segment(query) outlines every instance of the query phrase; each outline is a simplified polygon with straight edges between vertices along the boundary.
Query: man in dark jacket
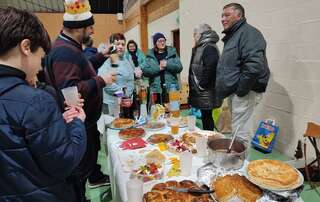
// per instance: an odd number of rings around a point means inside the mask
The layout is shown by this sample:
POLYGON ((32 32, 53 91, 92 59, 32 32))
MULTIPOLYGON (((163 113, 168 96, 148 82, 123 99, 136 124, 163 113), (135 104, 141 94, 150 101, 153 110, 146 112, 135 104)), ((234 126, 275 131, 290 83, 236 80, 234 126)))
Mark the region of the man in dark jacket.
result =
POLYGON ((246 22, 245 13, 244 8, 239 4, 235 3, 231 3, 223 7, 222 20, 222 24, 224 28, 225 37, 221 40, 224 42, 224 48, 217 67, 217 79, 216 88, 220 99, 223 99, 229 96, 230 105, 232 114, 232 124, 233 130, 239 127, 239 136, 248 142, 253 132, 253 114, 256 105, 261 98, 266 89, 270 73, 266 57, 266 42, 261 32, 246 22))
POLYGON ((86 149, 86 138, 84 122, 85 116, 84 111, 78 107, 72 107, 62 115, 56 102, 50 94, 40 89, 34 88, 36 75, 41 68, 41 59, 50 47, 50 40, 46 31, 36 16, 26 11, 10 8, 0 9, 0 81, 0 201, 9 202, 13 201, 34 202, 42 201, 55 202, 71 202, 76 200, 72 186, 65 180, 80 162, 86 149))
POLYGON ((216 100, 215 91, 216 68, 219 58, 219 52, 218 48, 215 44, 219 41, 219 37, 215 31, 207 24, 201 24, 194 29, 194 35, 195 45, 192 51, 192 55, 189 70, 189 103, 192 107, 197 108, 201 110, 203 129, 208 130, 214 130, 214 123, 212 114, 212 110, 216 107, 215 98, 216 100))
POLYGON ((100 150, 100 134, 97 129, 97 122, 100 117, 102 108, 102 88, 110 84, 115 80, 115 76, 109 73, 97 77, 95 69, 98 69, 108 57, 107 51, 103 54, 99 53, 88 60, 83 53, 82 46, 82 42, 93 34, 93 27, 94 21, 92 13, 90 11, 90 6, 88 1, 74 1, 70 0, 65 2, 65 11, 62 31, 54 43, 53 48, 50 52, 47 58, 48 62, 46 80, 58 89, 62 89, 71 86, 77 86, 79 92, 84 100, 84 107, 87 117, 85 122, 88 142, 86 152, 80 164, 73 174, 71 178, 74 182, 75 189, 77 190, 77 202, 85 201, 85 183, 89 177, 89 185, 98 186, 110 184, 109 177, 103 174, 100 170, 101 166, 97 164, 98 151, 100 150))

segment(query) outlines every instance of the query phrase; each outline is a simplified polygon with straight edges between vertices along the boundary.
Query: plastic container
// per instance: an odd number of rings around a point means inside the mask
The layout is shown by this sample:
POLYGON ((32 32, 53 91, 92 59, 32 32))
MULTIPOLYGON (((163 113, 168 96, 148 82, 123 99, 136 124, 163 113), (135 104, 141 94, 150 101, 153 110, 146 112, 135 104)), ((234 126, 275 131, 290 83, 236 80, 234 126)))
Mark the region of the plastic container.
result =
POLYGON ((131 200, 128 201, 133 202, 140 202, 142 201, 143 193, 143 182, 141 180, 137 179, 129 179, 126 183, 127 194, 127 198, 131 200))
POLYGON ((265 153, 271 153, 276 142, 276 138, 278 134, 279 130, 279 128, 275 123, 273 120, 264 120, 266 121, 261 121, 257 130, 253 138, 251 143, 254 148, 265 153))
POLYGON ((64 88, 61 90, 63 95, 65 99, 65 101, 69 106, 73 106, 77 105, 77 102, 79 99, 78 91, 77 86, 74 86, 70 87, 64 88))
POLYGON ((170 100, 169 108, 170 112, 173 117, 180 117, 180 101, 179 103, 180 98, 180 94, 178 90, 176 85, 175 84, 171 84, 170 86, 169 95, 169 102, 170 100))
POLYGON ((153 180, 158 180, 163 178, 164 174, 163 164, 158 165, 160 164, 151 163, 151 164, 142 165, 132 171, 132 176, 144 182, 147 182, 153 180), (151 166, 151 165, 156 166, 157 166, 157 171, 152 171, 151 166))

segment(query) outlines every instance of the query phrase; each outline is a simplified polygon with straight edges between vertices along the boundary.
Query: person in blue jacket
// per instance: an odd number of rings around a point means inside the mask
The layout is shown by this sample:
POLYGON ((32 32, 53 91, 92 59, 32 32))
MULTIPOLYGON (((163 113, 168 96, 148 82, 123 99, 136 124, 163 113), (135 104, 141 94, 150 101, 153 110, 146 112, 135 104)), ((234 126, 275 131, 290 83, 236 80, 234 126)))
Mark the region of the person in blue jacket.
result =
POLYGON ((41 68, 41 58, 50 50, 50 40, 47 32, 42 24, 35 15, 27 11, 10 8, 0 8, 0 81, 0 201, 9 202, 17 201, 30 202, 44 201, 49 202, 68 202, 75 201, 74 191, 66 179, 80 162, 86 149, 86 136, 84 122, 86 115, 81 107, 70 107, 62 114, 53 96, 41 89, 35 88, 36 75, 41 68))
POLYGON ((118 100, 116 94, 121 91, 123 91, 124 95, 127 99, 125 100, 132 100, 129 102, 120 102, 123 110, 121 115, 127 118, 133 118, 133 109, 132 102, 134 87, 134 70, 132 66, 128 60, 124 56, 126 40, 124 35, 120 33, 115 33, 110 36, 109 42, 115 47, 114 52, 104 63, 98 70, 98 75, 104 74, 108 72, 116 72, 117 76, 117 80, 110 85, 104 87, 103 92, 103 100, 104 104, 108 107, 109 114, 116 117, 119 115, 119 105, 118 100))

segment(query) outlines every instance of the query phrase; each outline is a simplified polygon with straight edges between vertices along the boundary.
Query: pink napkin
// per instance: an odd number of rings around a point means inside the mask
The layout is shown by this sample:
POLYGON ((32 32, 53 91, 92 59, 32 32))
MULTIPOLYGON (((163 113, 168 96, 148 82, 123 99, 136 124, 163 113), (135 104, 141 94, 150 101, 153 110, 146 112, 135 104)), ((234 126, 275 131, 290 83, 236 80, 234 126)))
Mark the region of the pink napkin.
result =
POLYGON ((132 150, 145 147, 147 143, 141 138, 139 137, 135 138, 133 138, 125 141, 120 145, 120 149, 121 148, 124 150, 132 150))

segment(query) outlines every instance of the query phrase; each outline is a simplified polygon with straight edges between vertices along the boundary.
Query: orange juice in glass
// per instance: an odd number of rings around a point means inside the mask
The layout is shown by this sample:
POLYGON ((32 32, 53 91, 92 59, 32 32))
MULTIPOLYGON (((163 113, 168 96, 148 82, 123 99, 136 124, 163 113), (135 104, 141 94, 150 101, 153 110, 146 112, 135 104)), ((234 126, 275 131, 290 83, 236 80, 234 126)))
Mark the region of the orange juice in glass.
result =
POLYGON ((180 119, 176 118, 171 118, 170 121, 171 132, 174 136, 175 135, 179 133, 179 127, 180 119))
POLYGON ((176 110, 178 111, 171 111, 170 113, 172 117, 179 118, 180 116, 180 110, 176 110))

